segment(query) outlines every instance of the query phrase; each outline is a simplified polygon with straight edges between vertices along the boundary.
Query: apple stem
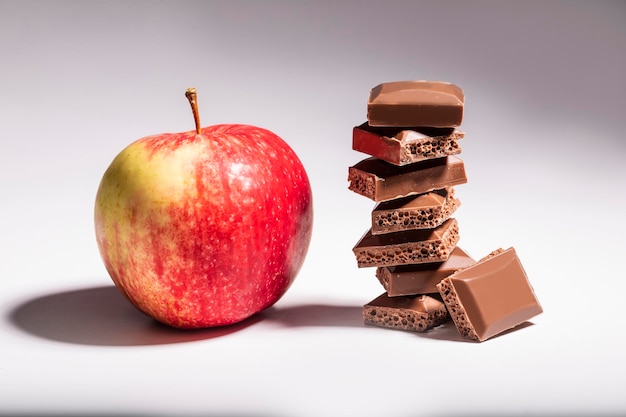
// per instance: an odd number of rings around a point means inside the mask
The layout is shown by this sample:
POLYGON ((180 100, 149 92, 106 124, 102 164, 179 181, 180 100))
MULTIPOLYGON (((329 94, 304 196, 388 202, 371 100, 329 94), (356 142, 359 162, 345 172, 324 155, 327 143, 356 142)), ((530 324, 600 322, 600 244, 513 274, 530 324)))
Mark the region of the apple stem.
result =
POLYGON ((197 134, 201 134, 201 127, 199 114, 198 110, 197 97, 196 89, 192 87, 186 90, 185 94, 191 106, 194 118, 195 124, 195 129, 197 134))

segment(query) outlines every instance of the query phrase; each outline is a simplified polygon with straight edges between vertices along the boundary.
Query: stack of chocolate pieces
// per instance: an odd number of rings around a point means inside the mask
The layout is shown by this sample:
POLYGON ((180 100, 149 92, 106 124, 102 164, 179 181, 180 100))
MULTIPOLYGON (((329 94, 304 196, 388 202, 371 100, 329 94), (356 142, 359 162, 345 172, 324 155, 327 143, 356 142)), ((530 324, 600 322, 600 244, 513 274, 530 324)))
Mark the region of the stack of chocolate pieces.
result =
MULTIPOLYGON (((367 122, 353 129, 353 149, 371 156, 349 168, 349 189, 376 202, 371 215, 371 225, 353 249, 359 267, 376 267, 376 276, 386 291, 363 307, 363 316, 366 324, 397 329, 422 332, 452 318, 462 334, 475 340, 483 340, 523 322, 541 311, 521 265, 518 261, 515 295, 526 294, 523 298, 496 310, 487 325, 471 324, 485 319, 483 306, 467 306, 458 298, 465 298, 466 304, 476 299, 477 293, 470 288, 466 292, 455 290, 455 280, 462 271, 471 276, 471 268, 481 263, 489 263, 506 253, 514 255, 514 251, 496 251, 477 263, 457 245, 460 227, 452 216, 461 203, 455 196, 454 187, 467 182, 463 161, 456 156, 462 151, 458 141, 466 134, 456 128, 461 124, 464 107, 464 94, 460 88, 450 83, 425 81, 401 81, 381 84, 371 90, 368 102, 367 122)), ((499 296, 487 288, 487 299, 499 296)), ((479 280, 477 287, 482 288, 487 280, 479 280)), ((504 293, 511 293, 510 288, 504 288, 504 293)), ((501 286, 500 278, 495 286, 501 286)))

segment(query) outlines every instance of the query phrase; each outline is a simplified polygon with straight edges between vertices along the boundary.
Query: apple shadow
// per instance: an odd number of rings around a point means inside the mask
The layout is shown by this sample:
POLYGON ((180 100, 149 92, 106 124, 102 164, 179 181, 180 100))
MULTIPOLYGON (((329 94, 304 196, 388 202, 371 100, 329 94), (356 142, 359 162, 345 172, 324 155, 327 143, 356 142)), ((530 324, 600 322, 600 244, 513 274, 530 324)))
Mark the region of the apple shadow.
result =
POLYGON ((296 306, 282 307, 273 306, 260 314, 264 320, 277 323, 282 326, 289 327, 363 327, 362 310, 362 306, 331 305, 327 304, 305 304, 296 306))
POLYGON ((125 346, 156 345, 188 342, 221 337, 241 330, 259 321, 260 316, 254 316, 240 323, 228 326, 197 330, 180 330, 162 324, 143 314, 126 300, 115 286, 98 287, 57 293, 36 298, 22 304, 9 313, 9 321, 15 326, 23 331, 39 337, 60 342, 88 345, 111 346, 125 346))

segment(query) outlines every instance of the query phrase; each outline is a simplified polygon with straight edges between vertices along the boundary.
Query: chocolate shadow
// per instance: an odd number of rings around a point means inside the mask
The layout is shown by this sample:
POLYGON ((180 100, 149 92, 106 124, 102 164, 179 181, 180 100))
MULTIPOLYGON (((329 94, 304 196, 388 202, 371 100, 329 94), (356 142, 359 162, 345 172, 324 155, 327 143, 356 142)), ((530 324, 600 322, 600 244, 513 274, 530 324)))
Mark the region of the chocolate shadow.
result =
POLYGON ((260 316, 254 316, 240 323, 228 326, 197 330, 180 330, 162 324, 143 314, 128 302, 114 285, 63 292, 42 296, 29 301, 15 308, 9 315, 10 322, 18 328, 26 332, 39 337, 60 342, 88 345, 111 346, 133 346, 181 343, 220 337, 239 331, 260 320, 260 316))
POLYGON ((492 340, 503 336, 504 335, 514 332, 533 325, 533 323, 528 321, 522 323, 512 328, 493 336, 482 342, 475 341, 462 336, 458 331, 453 321, 448 319, 447 321, 436 327, 425 332, 415 334, 421 337, 439 340, 446 340, 458 342, 473 343, 486 343, 492 340))

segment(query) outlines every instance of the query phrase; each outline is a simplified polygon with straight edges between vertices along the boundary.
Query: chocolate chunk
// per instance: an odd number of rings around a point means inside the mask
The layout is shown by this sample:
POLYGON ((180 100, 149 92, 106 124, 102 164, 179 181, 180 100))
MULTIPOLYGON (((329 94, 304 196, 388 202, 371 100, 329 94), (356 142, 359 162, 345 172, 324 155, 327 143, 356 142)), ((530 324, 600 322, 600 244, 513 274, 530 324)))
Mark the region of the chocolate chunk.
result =
POLYGON ((372 235, 370 229, 366 232, 353 249, 359 267, 389 266, 430 262, 441 262, 447 260, 459 239, 459 231, 456 219, 451 218, 435 229, 423 229, 376 235, 372 235))
POLYGON ((348 189, 378 202, 390 200, 417 194, 421 194, 435 190, 466 183, 467 179, 463 161, 454 155, 447 157, 427 160, 404 166, 396 166, 373 157, 363 160, 349 168, 348 177, 349 184, 348 189))
POLYGON ((458 271, 441 281, 437 287, 458 330, 465 337, 479 341, 483 341, 518 325, 539 314, 543 311, 528 280, 527 276, 514 249, 510 248, 506 250, 498 249, 473 265, 458 271))
POLYGON ((378 297, 367 304, 363 308, 363 316, 365 324, 394 329, 419 332, 423 332, 440 324, 450 319, 445 307, 438 295, 423 295, 408 297, 388 297, 387 294, 383 294, 378 297))
POLYGON ((373 88, 370 93, 367 109, 367 115, 368 123, 372 126, 417 126, 440 127, 456 127, 461 124, 464 106, 464 95, 462 90, 457 86, 451 83, 434 81, 395 81, 381 84, 373 88))
POLYGON ((378 267, 376 271, 376 276, 390 297, 423 294, 438 293, 437 284, 443 279, 460 269, 466 268, 476 262, 464 251, 457 246, 452 252, 446 261, 437 263, 428 263, 405 265, 386 267, 378 267))
POLYGON ((458 141, 465 136, 464 132, 451 128, 438 129, 434 128, 401 128, 373 127, 366 123, 353 128, 353 136, 352 149, 373 156, 395 165, 406 165, 428 159, 438 158, 458 154, 462 151, 458 141))
POLYGON ((454 188, 433 191, 428 193, 396 199, 379 203, 372 211, 372 235, 408 230, 430 228, 434 228, 440 225, 451 216, 460 205, 460 201, 454 197, 454 188))

